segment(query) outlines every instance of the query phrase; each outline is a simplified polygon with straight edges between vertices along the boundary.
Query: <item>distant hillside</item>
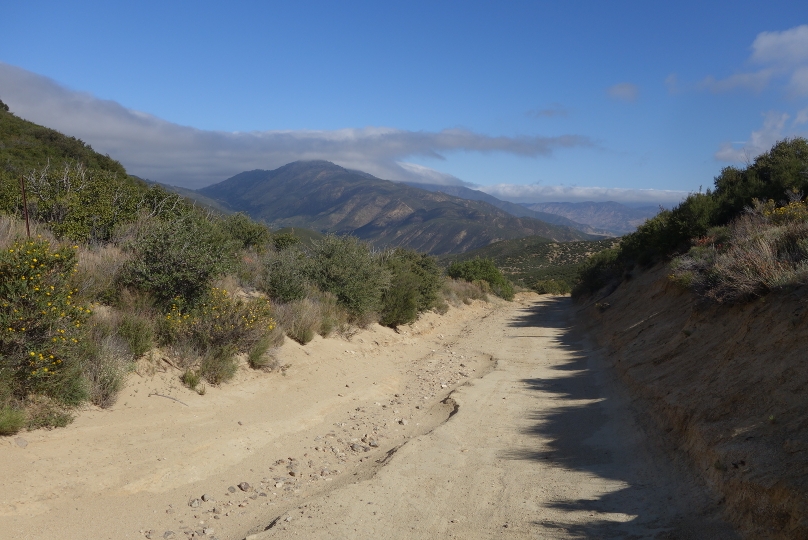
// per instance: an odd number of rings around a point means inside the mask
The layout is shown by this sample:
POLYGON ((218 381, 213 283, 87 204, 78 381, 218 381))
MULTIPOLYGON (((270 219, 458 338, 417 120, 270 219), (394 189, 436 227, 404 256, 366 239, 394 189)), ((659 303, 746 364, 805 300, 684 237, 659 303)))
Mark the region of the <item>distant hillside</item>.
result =
POLYGON ((1 100, 0 102, 0 173, 17 177, 21 174, 29 173, 33 170, 43 167, 49 163, 53 166, 59 166, 66 161, 73 163, 77 162, 89 169, 101 170, 114 173, 123 178, 128 177, 125 169, 118 161, 96 152, 88 145, 79 139, 65 135, 55 130, 34 123, 15 116, 1 100))
POLYGON ((526 208, 539 212, 545 212, 565 217, 571 220, 589 225, 598 229, 604 229, 616 235, 622 235, 633 231, 646 220, 654 216, 659 212, 659 208, 653 207, 632 208, 616 202, 593 202, 571 203, 566 202, 526 204, 526 208))
POLYGON ((217 211, 223 214, 231 214, 235 212, 217 201, 203 195, 197 191, 185 188, 163 184, 154 183, 169 191, 176 193, 186 199, 202 207, 217 211))
POLYGON ((571 288, 574 284, 580 267, 592 254, 614 246, 618 239, 606 239, 594 241, 554 242, 545 238, 532 236, 518 239, 502 241, 458 255, 448 255, 440 258, 447 265, 452 262, 477 258, 490 258, 513 282, 531 289, 538 280, 556 280, 565 282, 571 288))
POLYGON ((309 247, 313 245, 314 243, 323 239, 325 235, 314 230, 303 228, 291 228, 283 228, 272 231, 272 235, 280 235, 289 234, 296 237, 300 240, 301 245, 309 247))
POLYGON ((412 182, 404 182, 404 184, 421 189, 434 192, 439 192, 469 200, 484 201, 517 217, 528 217, 541 220, 548 223, 570 227, 588 234, 607 236, 614 236, 613 232, 603 229, 598 229, 584 223, 579 223, 558 214, 532 210, 526 206, 502 200, 481 191, 459 186, 450 186, 434 184, 424 184, 412 182))
POLYGON ((501 240, 537 235, 558 241, 585 240, 593 237, 572 228, 551 224, 531 218, 518 218, 483 201, 471 201, 380 179, 366 173, 348 170, 326 161, 294 162, 272 171, 258 170, 241 173, 220 183, 198 190, 201 194, 216 200, 231 210, 242 211, 274 228, 287 227, 301 227, 342 234, 352 234, 377 246, 404 246, 433 254, 459 253, 501 240))

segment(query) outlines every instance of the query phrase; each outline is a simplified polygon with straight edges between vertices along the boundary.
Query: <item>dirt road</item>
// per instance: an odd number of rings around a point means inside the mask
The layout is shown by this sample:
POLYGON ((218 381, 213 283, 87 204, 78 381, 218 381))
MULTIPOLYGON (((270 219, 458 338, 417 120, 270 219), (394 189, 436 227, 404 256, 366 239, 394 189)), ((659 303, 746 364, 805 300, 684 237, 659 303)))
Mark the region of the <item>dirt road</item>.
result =
POLYGON ((348 338, 317 339, 304 348, 288 341, 279 354, 284 374, 241 371, 234 382, 198 395, 178 384, 178 373, 159 361, 132 377, 118 403, 110 410, 88 410, 66 429, 31 432, 0 440, 0 539, 46 539, 201 538, 228 540, 298 537, 303 538, 733 538, 732 532, 714 518, 719 508, 665 447, 670 443, 639 426, 634 404, 622 394, 598 355, 575 337, 570 327, 573 308, 567 299, 521 295, 512 303, 475 304, 440 316, 431 313, 398 333, 377 326, 348 338))
POLYGON ((705 493, 683 467, 677 467, 657 442, 650 441, 634 419, 636 411, 612 380, 596 354, 574 338, 570 330, 573 307, 568 299, 533 297, 478 322, 462 345, 493 356, 496 364, 492 372, 457 389, 450 395, 457 412, 445 423, 403 445, 372 478, 305 501, 277 517, 271 529, 248 538, 253 540, 296 536, 302 538, 640 538, 734 538, 732 531, 713 516, 717 513, 705 493))

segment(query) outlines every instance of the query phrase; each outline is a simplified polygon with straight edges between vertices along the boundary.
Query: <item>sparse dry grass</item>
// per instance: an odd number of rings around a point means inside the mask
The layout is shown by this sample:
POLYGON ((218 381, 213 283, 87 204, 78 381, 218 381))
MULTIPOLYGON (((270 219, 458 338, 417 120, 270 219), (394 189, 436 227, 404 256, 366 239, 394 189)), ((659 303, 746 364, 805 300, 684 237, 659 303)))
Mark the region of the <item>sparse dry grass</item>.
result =
POLYGON ((126 265, 130 255, 121 251, 118 247, 111 245, 107 245, 88 249, 81 249, 78 253, 78 268, 71 281, 72 285, 77 289, 79 295, 93 301, 101 301, 107 303, 112 300, 116 292, 116 281, 122 268, 126 265))
POLYGON ((474 300, 488 301, 488 295, 489 291, 484 290, 487 283, 478 281, 472 282, 447 278, 444 284, 443 294, 447 302, 455 306, 459 306, 464 304, 468 305, 474 300))
POLYGON ((743 215, 731 223, 728 227, 712 229, 707 235, 696 240, 688 253, 675 259, 671 265, 671 279, 678 284, 691 288, 706 298, 719 302, 732 302, 762 295, 770 291, 807 283, 808 277, 808 203, 792 203, 788 205, 791 211, 773 207, 758 206, 757 210, 743 215))

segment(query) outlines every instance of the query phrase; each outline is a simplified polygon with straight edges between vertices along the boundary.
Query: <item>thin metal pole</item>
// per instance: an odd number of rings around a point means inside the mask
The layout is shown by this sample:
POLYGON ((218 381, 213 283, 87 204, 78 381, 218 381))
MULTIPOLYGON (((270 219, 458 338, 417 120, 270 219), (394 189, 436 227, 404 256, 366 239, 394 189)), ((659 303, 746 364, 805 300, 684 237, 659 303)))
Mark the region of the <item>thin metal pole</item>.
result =
POLYGON ((27 205, 27 199, 26 195, 25 186, 24 176, 20 176, 20 182, 23 201, 23 208, 25 219, 26 224, 27 236, 30 240, 30 230, 29 217, 27 205))

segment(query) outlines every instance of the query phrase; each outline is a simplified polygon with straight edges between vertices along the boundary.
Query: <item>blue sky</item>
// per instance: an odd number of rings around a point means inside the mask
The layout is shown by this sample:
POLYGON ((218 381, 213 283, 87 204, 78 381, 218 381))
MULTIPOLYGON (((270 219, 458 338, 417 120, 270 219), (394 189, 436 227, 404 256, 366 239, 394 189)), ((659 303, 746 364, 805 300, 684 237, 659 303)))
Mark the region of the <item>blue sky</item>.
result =
POLYGON ((500 197, 518 201, 611 199, 637 203, 673 203, 686 192, 709 186, 722 167, 749 160, 782 137, 808 134, 808 3, 803 1, 597 2, 244 2, 47 2, 32 0, 4 6, 4 30, 0 35, 0 97, 18 115, 78 137, 120 160, 131 173, 172 184, 200 187, 248 169, 277 167, 295 159, 327 159, 389 179, 472 184, 500 197))

